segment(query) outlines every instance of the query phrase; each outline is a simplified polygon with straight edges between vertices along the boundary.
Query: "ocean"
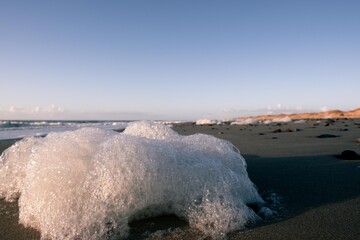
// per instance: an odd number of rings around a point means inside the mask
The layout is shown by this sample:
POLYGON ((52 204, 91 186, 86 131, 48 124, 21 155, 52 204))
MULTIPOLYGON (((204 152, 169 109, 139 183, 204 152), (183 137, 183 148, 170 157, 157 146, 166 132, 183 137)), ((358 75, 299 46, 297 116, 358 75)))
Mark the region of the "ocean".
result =
POLYGON ((70 131, 86 127, 93 127, 103 129, 115 130, 120 129, 126 128, 126 127, 130 121, 67 121, 47 120, 43 121, 21 120, 4 120, 0 122, 0 140, 19 139, 26 137, 33 136, 43 136, 51 132, 59 132, 70 131))

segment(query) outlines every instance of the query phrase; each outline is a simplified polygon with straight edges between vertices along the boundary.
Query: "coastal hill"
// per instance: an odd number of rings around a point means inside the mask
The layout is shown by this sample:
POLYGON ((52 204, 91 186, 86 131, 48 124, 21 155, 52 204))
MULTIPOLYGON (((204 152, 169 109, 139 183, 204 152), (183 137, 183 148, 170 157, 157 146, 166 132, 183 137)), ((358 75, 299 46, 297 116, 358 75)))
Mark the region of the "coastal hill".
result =
MULTIPOLYGON (((292 120, 297 119, 313 119, 334 118, 360 118, 360 108, 348 111, 334 110, 333 110, 321 112, 308 113, 290 114, 285 114, 267 115, 263 115, 251 117, 250 118, 254 119, 259 120, 269 120, 288 117, 292 119, 292 120)), ((238 120, 245 119, 249 118, 249 117, 240 117, 242 118, 237 118, 238 120)))

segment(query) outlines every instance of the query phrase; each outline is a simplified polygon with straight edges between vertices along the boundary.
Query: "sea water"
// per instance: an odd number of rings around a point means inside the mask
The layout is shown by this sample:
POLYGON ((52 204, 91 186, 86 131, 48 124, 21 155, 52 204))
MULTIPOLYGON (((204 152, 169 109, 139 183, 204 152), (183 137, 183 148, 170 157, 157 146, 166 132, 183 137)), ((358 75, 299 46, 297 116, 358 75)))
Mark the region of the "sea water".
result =
POLYGON ((230 231, 242 229, 249 223, 256 221, 259 217, 248 205, 260 205, 260 211, 271 215, 271 210, 261 207, 265 204, 247 174, 245 160, 230 142, 202 134, 181 136, 165 125, 146 122, 133 122, 122 133, 101 129, 87 128, 59 133, 51 133, 43 138, 30 137, 19 141, 0 156, 0 196, 9 201, 16 200, 19 196, 19 220, 21 224, 39 230, 43 239, 117 239, 126 238, 129 233, 129 221, 166 214, 173 214, 186 220, 190 226, 216 239, 224 236, 230 231))
POLYGON ((17 139, 33 136, 43 136, 51 132, 61 132, 78 129, 86 127, 93 127, 112 130, 117 129, 122 129, 126 127, 129 121, 30 121, 22 120, 24 121, 12 120, 6 120, 0 121, 0 140, 17 139))

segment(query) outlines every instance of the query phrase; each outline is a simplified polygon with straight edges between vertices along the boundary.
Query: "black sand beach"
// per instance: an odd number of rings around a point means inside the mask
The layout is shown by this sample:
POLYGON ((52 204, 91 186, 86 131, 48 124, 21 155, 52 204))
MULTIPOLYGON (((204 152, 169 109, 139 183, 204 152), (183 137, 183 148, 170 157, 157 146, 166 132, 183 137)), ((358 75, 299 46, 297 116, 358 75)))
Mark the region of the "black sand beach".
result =
MULTIPOLYGON (((228 239, 360 239, 360 160, 342 160, 337 157, 343 150, 353 150, 360 154, 360 143, 354 141, 360 137, 360 119, 339 119, 328 125, 325 120, 318 121, 312 120, 305 123, 286 123, 266 125, 240 126, 233 125, 195 126, 191 124, 178 125, 173 128, 181 134, 187 135, 197 133, 207 133, 230 141, 241 151, 247 162, 249 175, 265 198, 269 192, 275 193, 282 198, 278 217, 249 227, 247 230, 230 234, 228 239), (337 136, 332 138, 317 138, 322 134, 331 134, 337 136)), ((132 234, 129 239, 200 239, 203 237, 197 231, 188 227, 186 223, 174 217, 162 217, 138 222, 132 224, 132 234), (170 228, 174 229, 168 234, 160 234, 167 231, 158 231, 170 228), (143 234, 148 231, 156 234, 143 234)), ((10 203, 0 200, 0 239, 39 239, 40 235, 36 230, 25 228, 17 223, 18 219, 18 210, 17 203, 10 203)), ((13 143, 9 141, 0 141, 0 148, 1 152, 13 143)))

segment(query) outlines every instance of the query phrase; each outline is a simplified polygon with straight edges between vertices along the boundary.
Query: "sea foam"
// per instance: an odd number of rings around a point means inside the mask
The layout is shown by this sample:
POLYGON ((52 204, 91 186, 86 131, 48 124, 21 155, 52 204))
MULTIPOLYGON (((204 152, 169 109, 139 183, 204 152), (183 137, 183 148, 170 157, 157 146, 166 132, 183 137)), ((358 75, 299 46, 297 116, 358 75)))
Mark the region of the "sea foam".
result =
POLYGON ((19 199, 19 222, 39 230, 43 239, 117 239, 127 238, 129 231, 128 223, 137 219, 167 214, 174 214, 186 220, 190 226, 198 229, 207 235, 217 239, 234 230, 243 229, 247 223, 255 222, 259 217, 247 204, 263 206, 264 202, 258 193, 255 186, 248 177, 245 160, 230 142, 202 134, 187 136, 181 136, 167 126, 146 122, 136 122, 130 124, 122 134, 108 130, 89 128, 60 133, 51 133, 43 138, 27 138, 18 142, 3 153, 0 158, 0 197, 4 197, 9 201, 19 199))

